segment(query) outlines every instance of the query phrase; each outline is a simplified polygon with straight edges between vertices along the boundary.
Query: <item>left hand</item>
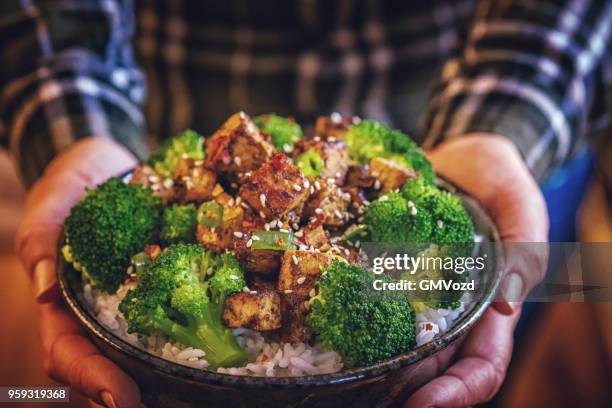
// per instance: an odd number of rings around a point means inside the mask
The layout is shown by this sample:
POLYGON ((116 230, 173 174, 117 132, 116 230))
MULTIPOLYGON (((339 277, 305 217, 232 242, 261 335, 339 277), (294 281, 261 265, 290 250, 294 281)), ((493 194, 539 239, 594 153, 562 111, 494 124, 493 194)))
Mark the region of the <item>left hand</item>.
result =
MULTIPOLYGON (((545 275, 547 255, 540 246, 509 246, 513 253, 506 253, 505 275, 501 285, 501 299, 493 303, 467 337, 458 352, 456 361, 439 377, 426 384, 412 395, 406 403, 406 407, 463 407, 485 402, 494 396, 503 382, 512 353, 514 327, 520 315, 521 303, 528 293, 545 275)), ((428 154, 436 171, 478 200, 492 218, 499 231, 502 242, 547 242, 548 220, 545 202, 537 184, 529 172, 515 146, 502 136, 490 134, 469 134, 445 142, 428 154)))

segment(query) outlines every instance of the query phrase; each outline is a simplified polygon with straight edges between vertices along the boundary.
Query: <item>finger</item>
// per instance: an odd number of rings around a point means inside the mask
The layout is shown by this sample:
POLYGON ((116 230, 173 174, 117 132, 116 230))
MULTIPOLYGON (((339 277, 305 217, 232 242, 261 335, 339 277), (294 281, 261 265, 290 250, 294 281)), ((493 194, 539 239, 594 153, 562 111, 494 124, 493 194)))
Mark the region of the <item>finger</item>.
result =
POLYGON ((121 369, 101 354, 98 350, 84 335, 77 321, 69 315, 65 309, 57 304, 46 304, 41 306, 41 337, 43 342, 44 362, 45 367, 50 376, 58 381, 66 383, 99 404, 111 407, 138 407, 140 403, 140 394, 137 386, 131 378, 121 369))
POLYGON ((492 309, 488 309, 482 319, 469 335, 462 347, 460 359, 454 364, 441 376, 435 379, 415 392, 406 403, 406 408, 427 407, 460 407, 471 406, 488 400, 497 392, 503 381, 508 364, 510 360, 513 340, 512 335, 518 312, 510 316, 503 315, 492 309))

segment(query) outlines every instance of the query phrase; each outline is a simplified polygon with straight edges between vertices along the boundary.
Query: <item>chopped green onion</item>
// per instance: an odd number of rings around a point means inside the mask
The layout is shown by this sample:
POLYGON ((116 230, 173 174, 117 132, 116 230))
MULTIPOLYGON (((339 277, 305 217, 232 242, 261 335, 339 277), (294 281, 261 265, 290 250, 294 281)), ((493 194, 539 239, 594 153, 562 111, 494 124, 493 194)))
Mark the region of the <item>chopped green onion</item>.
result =
POLYGON ((201 204, 198 210, 197 215, 197 220, 198 224, 208 227, 212 228, 221 226, 223 221, 223 210, 222 206, 218 203, 214 201, 209 201, 201 204))
POLYGON ((278 231, 261 231, 253 233, 252 237, 252 250, 278 250, 283 251, 295 249, 298 247, 294 244, 295 238, 294 233, 278 231), (256 236, 259 239, 255 239, 256 236))
POLYGON ((354 243, 357 241, 362 241, 368 239, 369 231, 367 226, 363 224, 357 224, 359 225, 354 225, 348 228, 342 236, 341 238, 342 240, 354 243))
POLYGON ((320 175, 323 169, 324 164, 323 160, 319 154, 315 151, 312 148, 303 153, 296 159, 296 163, 298 167, 306 177, 311 178, 316 177, 320 175))

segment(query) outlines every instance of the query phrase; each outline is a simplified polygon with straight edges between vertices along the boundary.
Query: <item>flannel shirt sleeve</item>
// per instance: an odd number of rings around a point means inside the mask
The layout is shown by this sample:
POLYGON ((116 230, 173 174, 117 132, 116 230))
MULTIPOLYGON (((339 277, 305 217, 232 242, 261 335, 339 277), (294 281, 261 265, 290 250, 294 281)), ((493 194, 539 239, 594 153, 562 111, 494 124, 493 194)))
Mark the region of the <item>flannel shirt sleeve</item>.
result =
POLYGON ((497 1, 486 0, 479 2, 462 48, 443 67, 442 78, 430 101, 425 117, 424 147, 429 148, 449 138, 472 132, 487 132, 500 134, 512 140, 517 146, 536 179, 540 179, 552 168, 564 162, 585 130, 591 104, 601 88, 597 86, 601 62, 609 51, 612 20, 612 0, 556 0, 519 0, 497 1))
POLYGON ((3 43, 0 50, 0 143, 9 149, 21 169, 24 180, 29 184, 35 181, 55 155, 79 139, 92 136, 113 138, 124 145, 140 158, 147 154, 144 139, 141 105, 145 95, 145 81, 133 58, 131 39, 134 29, 132 0, 21 0, 3 2, 0 6, 0 35, 3 43))

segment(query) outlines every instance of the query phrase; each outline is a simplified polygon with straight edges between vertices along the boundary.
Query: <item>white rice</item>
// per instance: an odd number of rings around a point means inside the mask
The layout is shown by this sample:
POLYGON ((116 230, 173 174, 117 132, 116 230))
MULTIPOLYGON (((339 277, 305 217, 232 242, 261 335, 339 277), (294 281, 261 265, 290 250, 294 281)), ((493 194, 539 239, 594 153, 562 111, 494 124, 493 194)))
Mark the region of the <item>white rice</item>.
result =
MULTIPOLYGON (((261 333, 246 329, 236 329, 232 331, 239 345, 245 349, 248 357, 248 362, 244 367, 218 368, 217 372, 235 375, 278 377, 290 377, 332 373, 340 371, 343 366, 341 356, 336 352, 326 350, 319 344, 268 342, 261 333)), ((127 332, 127 324, 122 314, 118 309, 119 305, 129 289, 135 287, 135 283, 129 283, 121 286, 115 294, 107 294, 96 291, 90 284, 84 284, 84 298, 99 322, 115 335, 138 347, 167 360, 198 369, 206 369, 209 365, 205 358, 205 352, 173 341, 162 333, 154 333, 148 336, 141 336, 127 332)), ((465 309, 465 305, 471 301, 469 293, 465 293, 461 300, 461 306, 457 309, 432 309, 424 306, 416 315, 417 329, 416 343, 418 347, 448 330, 465 309)))

